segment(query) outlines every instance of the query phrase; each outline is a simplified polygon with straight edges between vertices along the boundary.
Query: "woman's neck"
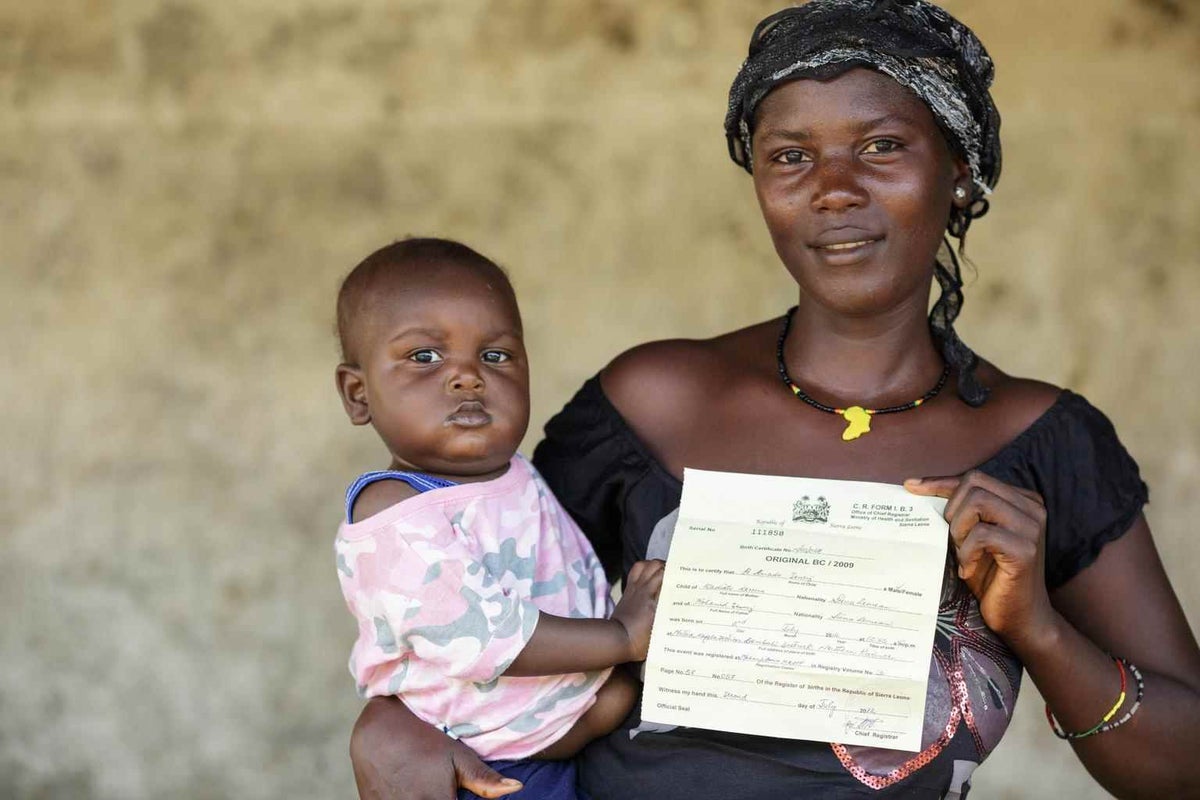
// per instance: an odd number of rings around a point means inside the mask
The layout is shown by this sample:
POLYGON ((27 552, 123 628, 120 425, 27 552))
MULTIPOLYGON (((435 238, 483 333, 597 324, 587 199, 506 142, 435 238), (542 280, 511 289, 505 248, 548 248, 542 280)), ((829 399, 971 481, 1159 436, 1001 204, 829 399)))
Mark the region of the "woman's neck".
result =
POLYGON ((869 317, 850 317, 832 312, 801 295, 799 306, 794 313, 784 348, 786 368, 792 380, 805 392, 821 400, 839 404, 856 404, 873 407, 905 402, 927 391, 937 380, 945 365, 936 348, 923 307, 912 303, 869 317))

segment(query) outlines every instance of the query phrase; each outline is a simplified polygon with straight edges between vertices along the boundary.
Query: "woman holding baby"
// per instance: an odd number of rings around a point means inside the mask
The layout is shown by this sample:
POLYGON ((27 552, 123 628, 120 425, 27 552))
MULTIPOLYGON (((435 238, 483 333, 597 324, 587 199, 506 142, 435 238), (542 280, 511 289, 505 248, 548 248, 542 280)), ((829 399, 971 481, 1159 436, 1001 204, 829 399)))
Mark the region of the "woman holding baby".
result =
MULTIPOLYGON (((654 525, 678 507, 683 468, 900 483, 915 494, 943 497, 952 540, 930 668, 922 750, 914 753, 688 729, 641 730, 637 708, 618 730, 590 744, 578 758, 580 787, 597 800, 614 798, 863 797, 960 798, 969 790, 971 773, 1000 741, 1012 713, 1023 669, 1046 699, 1049 721, 1105 789, 1120 797, 1200 797, 1200 652, 1165 575, 1142 512, 1148 490, 1105 416, 1077 394, 1038 381, 1008 376, 972 352, 953 329, 962 300, 958 261, 946 235, 961 241, 1000 175, 999 116, 989 95, 993 63, 975 34, 945 12, 923 0, 814 0, 762 20, 731 90, 726 132, 733 160, 749 172, 774 247, 798 289, 777 317, 705 341, 654 341, 619 355, 549 422, 533 462, 613 575, 642 560, 654 525), (926 309, 934 279, 941 293, 931 313, 926 309)), ((396 700, 379 698, 367 704, 351 744, 360 789, 365 797, 451 798, 457 783, 488 797, 506 791, 465 747, 415 718, 396 700)))

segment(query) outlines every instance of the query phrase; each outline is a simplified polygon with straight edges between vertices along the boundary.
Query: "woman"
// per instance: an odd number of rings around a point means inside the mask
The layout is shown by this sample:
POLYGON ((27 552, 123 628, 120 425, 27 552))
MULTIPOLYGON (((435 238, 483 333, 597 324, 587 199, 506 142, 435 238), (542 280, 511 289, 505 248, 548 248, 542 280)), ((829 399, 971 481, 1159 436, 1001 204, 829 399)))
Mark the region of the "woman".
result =
MULTIPOLYGON (((760 22, 733 88, 726 128, 732 157, 749 171, 778 255, 798 286, 798 305, 782 317, 705 341, 666 341, 643 345, 618 357, 550 422, 534 462, 612 568, 642 559, 654 524, 677 508, 683 467, 901 483, 916 493, 946 497, 952 542, 930 672, 922 751, 914 753, 683 729, 642 729, 636 716, 581 756, 581 783, 595 798, 727 798, 769 796, 941 798, 966 794, 971 772, 997 744, 1010 718, 1023 666, 1048 702, 1048 716, 1099 782, 1119 797, 1200 795, 1200 653, 1160 565, 1142 510, 1147 489, 1105 417, 1077 394, 1007 375, 973 355, 952 328, 962 300, 956 259, 943 235, 963 238, 971 221, 984 213, 1000 171, 999 118, 989 96, 992 62, 974 34, 940 9, 920 1, 816 0, 760 22), (942 295, 927 318, 927 300, 935 276, 942 295)), ((372 700, 357 724, 351 749, 363 796, 450 798, 456 781, 485 796, 501 790, 469 752, 420 723, 395 701, 372 700)))

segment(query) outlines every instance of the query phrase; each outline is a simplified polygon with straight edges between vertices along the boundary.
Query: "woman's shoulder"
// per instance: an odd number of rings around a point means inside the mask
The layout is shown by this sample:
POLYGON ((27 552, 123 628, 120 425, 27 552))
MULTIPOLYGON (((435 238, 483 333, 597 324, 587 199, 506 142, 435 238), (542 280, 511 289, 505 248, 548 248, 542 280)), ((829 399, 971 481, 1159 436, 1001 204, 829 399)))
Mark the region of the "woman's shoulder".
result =
POLYGON ((988 414, 987 425, 1005 445, 996 449, 992 462, 1020 462, 1035 470, 1063 472, 1078 478, 1080 471, 1096 474, 1106 480, 1115 480, 1114 476, 1130 476, 1131 485, 1141 485, 1136 464, 1125 449, 1112 423, 1104 413, 1080 394, 1045 382, 1005 375, 990 364, 980 363, 980 376, 993 391, 983 410, 988 414))
POLYGON ((600 374, 601 387, 612 406, 640 436, 652 430, 655 438, 670 435, 671 431, 688 427, 709 408, 718 394, 774 375, 774 365, 770 358, 778 330, 778 320, 771 320, 707 339, 670 339, 644 343, 622 353, 606 366, 600 374))
POLYGON ((689 394, 699 385, 707 385, 710 391, 713 380, 757 373, 761 366, 760 362, 773 364, 774 345, 779 323, 777 318, 704 339, 666 339, 640 344, 618 355, 602 371, 602 384, 612 398, 622 397, 630 388, 637 389, 649 382, 662 390, 678 394, 689 394))
POLYGON ((667 406, 688 401, 703 380, 702 376, 714 366, 714 354, 709 342, 701 340, 673 339, 645 343, 634 347, 617 356, 601 371, 600 379, 605 395, 624 415, 628 412, 652 411, 657 406, 667 406))
POLYGON ((1008 375, 989 362, 981 360, 977 368, 977 375, 990 392, 988 401, 982 409, 988 417, 989 428, 995 433, 1000 441, 1007 442, 1013 441, 1036 425, 1059 406, 1069 394, 1060 387, 1044 381, 1008 375))

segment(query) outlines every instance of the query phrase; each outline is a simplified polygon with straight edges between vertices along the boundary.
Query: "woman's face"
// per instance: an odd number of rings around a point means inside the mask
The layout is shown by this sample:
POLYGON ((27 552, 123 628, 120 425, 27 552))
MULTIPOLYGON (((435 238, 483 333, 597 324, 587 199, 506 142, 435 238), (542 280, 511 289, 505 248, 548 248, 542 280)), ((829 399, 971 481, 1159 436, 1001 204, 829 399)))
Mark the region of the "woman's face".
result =
POLYGON ((927 105, 889 77, 867 69, 854 69, 828 81, 800 79, 775 88, 759 105, 753 139, 753 177, 758 200, 778 254, 807 297, 841 314, 866 315, 913 303, 925 310, 936 252, 945 233, 957 184, 969 188, 969 168, 952 154, 927 105))

